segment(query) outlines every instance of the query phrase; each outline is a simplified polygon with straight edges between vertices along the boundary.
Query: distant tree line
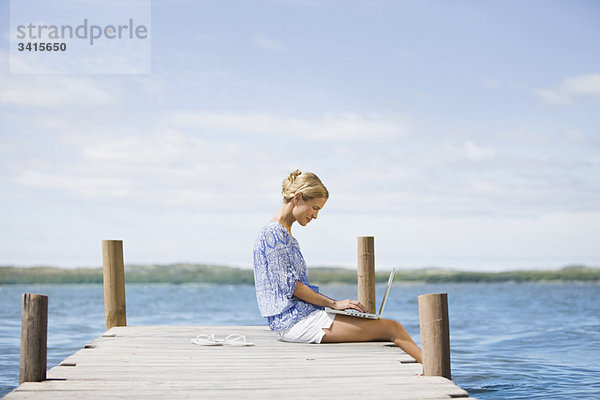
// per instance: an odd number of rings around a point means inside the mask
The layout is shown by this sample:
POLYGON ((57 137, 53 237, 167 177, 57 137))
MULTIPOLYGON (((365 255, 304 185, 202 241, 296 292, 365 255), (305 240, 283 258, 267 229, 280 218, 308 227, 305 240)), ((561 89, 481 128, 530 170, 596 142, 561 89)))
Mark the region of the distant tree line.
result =
MULTIPOLYGON (((431 283, 462 282, 466 283, 497 282, 573 281, 592 282, 600 282, 600 268, 575 265, 555 270, 523 270, 499 272, 477 272, 450 270, 434 268, 408 270, 398 269, 395 276, 395 282, 418 282, 431 283)), ((175 284, 190 283, 244 284, 254 284, 253 270, 224 266, 200 264, 188 264, 180 263, 165 265, 127 265, 125 269, 126 283, 171 283, 175 284)), ((52 267, 25 267, 4 266, 0 268, 0 284, 39 284, 102 283, 102 268, 81 268, 71 269, 52 267)), ((310 280, 316 284, 331 283, 357 283, 356 271, 343 268, 314 267, 309 269, 310 280)), ((376 272, 376 281, 382 283, 387 281, 390 272, 376 272)))

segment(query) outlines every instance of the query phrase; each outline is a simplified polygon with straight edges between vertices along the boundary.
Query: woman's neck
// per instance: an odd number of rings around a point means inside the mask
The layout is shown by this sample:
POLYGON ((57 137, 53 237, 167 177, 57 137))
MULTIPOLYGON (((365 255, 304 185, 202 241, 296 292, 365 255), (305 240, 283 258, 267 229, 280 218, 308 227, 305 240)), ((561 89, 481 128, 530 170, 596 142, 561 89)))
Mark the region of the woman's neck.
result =
POLYGON ((291 226, 296 220, 293 214, 293 205, 292 201, 287 203, 284 203, 280 209, 274 217, 273 220, 277 221, 283 225, 292 237, 291 230, 291 226))

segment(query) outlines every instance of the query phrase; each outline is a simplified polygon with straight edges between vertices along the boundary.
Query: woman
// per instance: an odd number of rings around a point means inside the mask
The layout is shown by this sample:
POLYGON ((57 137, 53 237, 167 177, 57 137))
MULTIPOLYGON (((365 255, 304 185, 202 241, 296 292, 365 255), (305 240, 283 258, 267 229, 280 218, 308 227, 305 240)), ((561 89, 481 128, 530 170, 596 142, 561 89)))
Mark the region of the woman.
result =
POLYGON ((309 284, 306 265, 297 241, 292 235, 291 230, 294 221, 304 227, 316 218, 328 199, 328 191, 317 176, 312 173, 302 173, 297 169, 285 179, 282 186, 283 204, 273 220, 260 231, 254 247, 254 272, 257 300, 262 316, 267 318, 270 329, 279 333, 281 341, 310 343, 378 341, 392 341, 420 363, 422 359, 421 351, 400 323, 387 319, 372 320, 343 315, 327 313, 322 309, 326 306, 336 310, 351 309, 365 312, 364 306, 360 302, 350 299, 337 301, 319 293, 318 287, 309 284))

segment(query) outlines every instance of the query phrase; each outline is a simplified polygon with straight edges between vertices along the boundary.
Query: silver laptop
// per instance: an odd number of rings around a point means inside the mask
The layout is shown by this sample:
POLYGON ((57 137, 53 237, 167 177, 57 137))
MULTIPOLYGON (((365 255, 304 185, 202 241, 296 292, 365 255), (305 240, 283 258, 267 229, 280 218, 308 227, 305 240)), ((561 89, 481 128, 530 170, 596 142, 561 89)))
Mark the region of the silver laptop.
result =
POLYGON ((395 272, 395 267, 390 274, 388 282, 382 301, 380 308, 379 313, 375 314, 369 313, 363 313, 353 309, 339 310, 335 310, 328 307, 325 308, 325 311, 329 313, 341 314, 363 318, 372 319, 381 319, 382 315, 386 302, 388 296, 391 288, 395 272))

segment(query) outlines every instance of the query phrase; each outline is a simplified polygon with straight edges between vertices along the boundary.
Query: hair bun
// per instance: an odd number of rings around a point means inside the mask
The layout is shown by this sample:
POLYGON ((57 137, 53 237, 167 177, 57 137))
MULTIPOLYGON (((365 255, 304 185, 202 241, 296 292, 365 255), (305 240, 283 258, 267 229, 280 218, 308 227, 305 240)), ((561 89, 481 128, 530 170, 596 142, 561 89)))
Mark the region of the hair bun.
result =
POLYGON ((296 178, 301 175, 301 171, 298 169, 294 170, 296 171, 291 172, 283 182, 282 185, 282 193, 284 196, 284 198, 288 198, 293 196, 295 192, 295 190, 293 189, 296 178))
POLYGON ((304 199, 309 199, 322 197, 323 198, 328 198, 329 196, 328 192, 318 177, 313 173, 309 172, 303 173, 298 169, 290 173, 282 183, 282 192, 284 201, 287 202, 291 200, 297 192, 301 193, 304 199))
POLYGON ((290 173, 288 177, 288 179, 290 182, 290 183, 294 182, 294 181, 298 176, 302 174, 302 172, 298 169, 296 169, 296 170, 290 173))

